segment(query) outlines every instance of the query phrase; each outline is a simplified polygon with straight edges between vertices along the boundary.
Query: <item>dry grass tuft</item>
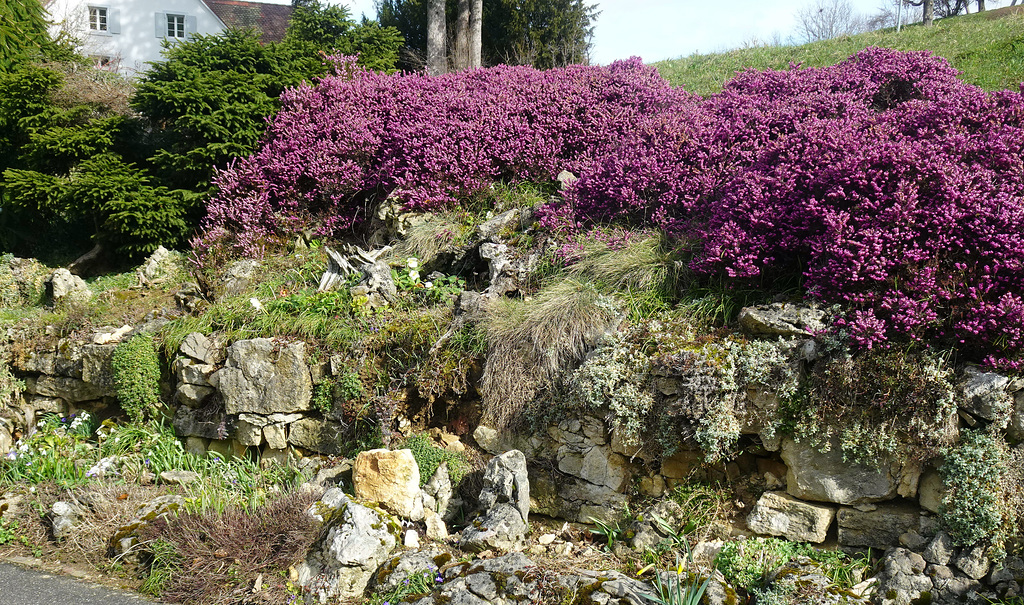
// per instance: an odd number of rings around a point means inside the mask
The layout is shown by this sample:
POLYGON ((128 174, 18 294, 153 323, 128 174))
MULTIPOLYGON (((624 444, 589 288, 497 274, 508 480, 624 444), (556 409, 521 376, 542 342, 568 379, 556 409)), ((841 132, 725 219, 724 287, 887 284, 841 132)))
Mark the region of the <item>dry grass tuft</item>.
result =
POLYGON ((481 386, 484 404, 483 421, 501 428, 509 427, 522 420, 522 411, 542 388, 550 385, 560 375, 581 362, 584 356, 596 346, 604 336, 616 330, 623 320, 623 315, 611 299, 601 294, 593 285, 569 279, 547 287, 530 300, 503 299, 494 303, 481 323, 487 335, 488 353, 481 386))
POLYGON ((284 603, 288 599, 286 587, 279 584, 282 572, 303 558, 317 537, 320 525, 305 512, 317 497, 311 493, 291 493, 269 502, 264 508, 254 511, 231 510, 223 513, 184 514, 166 521, 157 521, 140 531, 140 541, 151 544, 163 544, 162 564, 173 567, 173 573, 168 573, 160 597, 166 601, 200 605, 258 603, 284 603), (254 590, 260 575, 263 581, 259 591, 254 590))
POLYGON ((428 264, 453 245, 456 241, 464 238, 467 228, 441 215, 432 215, 430 218, 411 227, 402 241, 397 244, 387 256, 396 261, 403 261, 409 257, 414 257, 420 260, 422 265, 428 264))
POLYGON ((675 263, 670 250, 666 250, 664 237, 658 233, 644 233, 641 237, 629 242, 624 247, 613 247, 602 241, 594 241, 585 246, 581 258, 567 269, 569 276, 581 280, 593 280, 605 291, 633 290, 638 291, 662 290, 673 288, 685 267, 682 263, 675 263))

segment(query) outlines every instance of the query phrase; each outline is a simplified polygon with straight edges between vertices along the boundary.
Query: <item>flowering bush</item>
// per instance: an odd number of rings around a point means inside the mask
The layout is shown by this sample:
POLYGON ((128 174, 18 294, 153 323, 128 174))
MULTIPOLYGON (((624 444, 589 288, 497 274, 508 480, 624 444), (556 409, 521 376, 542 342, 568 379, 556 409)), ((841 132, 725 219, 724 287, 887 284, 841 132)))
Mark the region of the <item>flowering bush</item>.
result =
POLYGON ((946 61, 927 54, 870 48, 832 67, 742 73, 707 100, 674 89, 637 59, 600 67, 577 66, 544 72, 526 68, 503 67, 439 76, 373 74, 340 61, 338 75, 282 94, 282 109, 258 153, 219 172, 200 249, 219 241, 251 254, 258 250, 262 239, 313 221, 324 234, 361 222, 375 196, 391 195, 412 210, 444 207, 498 179, 549 179, 564 168, 581 176, 562 202, 545 209, 542 224, 561 230, 610 221, 657 226, 694 243, 694 272, 763 283, 779 278, 799 280, 811 296, 846 307, 840 323, 858 346, 872 348, 898 339, 952 345, 995 366, 1019 367, 1024 338, 1024 240, 1020 228, 1024 214, 1024 94, 1006 91, 989 94, 960 81, 946 61))
POLYGON ((1018 368, 1024 339, 1024 302, 1019 295, 1024 285, 1024 243, 1019 226, 1024 215, 1024 96, 1010 91, 988 94, 957 79, 955 69, 926 53, 906 53, 870 48, 833 67, 743 73, 687 115, 648 117, 649 128, 632 134, 585 173, 567 199, 577 221, 593 218, 649 221, 701 244, 691 265, 700 274, 761 281, 796 275, 812 297, 843 304, 848 311, 840 323, 855 344, 866 348, 906 339, 953 345, 992 364, 1018 368))
POLYGON ((560 170, 585 171, 599 144, 619 140, 645 116, 658 113, 693 96, 671 88, 655 71, 634 58, 604 67, 575 66, 542 72, 528 67, 498 67, 433 77, 417 74, 384 75, 355 68, 350 59, 339 59, 337 76, 325 78, 316 86, 303 85, 281 94, 282 108, 266 134, 266 141, 257 153, 226 168, 215 179, 220 192, 210 201, 203 245, 223 238, 245 253, 256 252, 260 239, 315 216, 323 233, 346 228, 365 218, 368 196, 388 193, 412 209, 427 210, 453 204, 460 196, 477 191, 499 179, 552 179, 560 170))

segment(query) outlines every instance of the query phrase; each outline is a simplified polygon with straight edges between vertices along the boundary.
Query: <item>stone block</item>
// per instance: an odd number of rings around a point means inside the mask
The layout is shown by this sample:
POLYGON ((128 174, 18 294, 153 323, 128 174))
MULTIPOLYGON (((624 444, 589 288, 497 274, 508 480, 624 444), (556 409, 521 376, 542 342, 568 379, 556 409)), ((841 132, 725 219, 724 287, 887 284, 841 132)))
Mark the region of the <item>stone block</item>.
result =
POLYGON ((881 461, 880 467, 876 468, 844 461, 842 451, 835 443, 829 452, 822 453, 806 443, 798 443, 790 439, 783 439, 781 455, 787 466, 787 492, 798 499, 850 505, 878 502, 893 499, 898 494, 900 469, 881 461))
POLYGON ((423 504, 420 489, 420 472, 411 451, 407 449, 392 451, 381 449, 361 451, 356 458, 353 469, 353 482, 356 496, 362 499, 377 502, 384 508, 403 518, 417 521, 423 519, 423 504))
POLYGON ((290 343, 283 346, 271 339, 263 338, 236 342, 229 347, 226 365, 211 376, 210 381, 223 395, 227 414, 251 413, 267 415, 275 413, 288 413, 309 410, 312 391, 311 377, 305 358, 305 344, 300 342, 290 343))
POLYGON ((838 541, 841 546, 866 547, 882 550, 899 545, 900 536, 912 530, 917 532, 920 527, 920 510, 915 506, 900 504, 879 505, 870 511, 862 511, 851 508, 840 508, 837 513, 838 531, 838 541))
POLYGON ((819 543, 824 541, 835 514, 833 507, 803 502, 783 492, 766 492, 760 498, 747 518, 748 529, 757 533, 783 537, 791 541, 819 543))

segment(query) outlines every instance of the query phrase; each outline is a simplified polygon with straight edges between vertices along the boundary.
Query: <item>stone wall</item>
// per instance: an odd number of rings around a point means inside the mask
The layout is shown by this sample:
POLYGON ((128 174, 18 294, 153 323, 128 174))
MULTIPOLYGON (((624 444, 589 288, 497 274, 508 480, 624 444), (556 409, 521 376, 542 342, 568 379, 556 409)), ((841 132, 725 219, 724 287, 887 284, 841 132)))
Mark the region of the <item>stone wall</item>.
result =
MULTIPOLYGON (((841 546, 883 548, 899 544, 907 535, 933 536, 943 485, 935 469, 880 460, 873 466, 846 463, 837 447, 826 453, 791 439, 771 436, 756 422, 743 420, 742 433, 759 446, 735 459, 708 466, 696 446, 660 459, 639 448, 625 444, 603 419, 586 415, 557 422, 541 432, 517 435, 480 425, 472 435, 479 447, 495 455, 514 449, 524 452, 530 463, 531 512, 574 521, 611 520, 620 516, 631 488, 654 497, 693 477, 733 480, 754 476, 767 491, 752 506, 747 518, 751 532, 819 543, 834 535, 841 546)), ((227 456, 251 454, 256 449, 265 461, 281 461, 314 453, 338 455, 343 427, 336 417, 312 408, 313 385, 346 371, 327 362, 310 366, 303 343, 272 339, 241 340, 228 345, 194 332, 187 337, 169 365, 173 372, 164 388, 175 404, 173 426, 192 452, 215 451, 227 456)), ((0 412, 0 449, 6 450, 45 413, 70 414, 83 409, 102 416, 118 413, 110 362, 116 344, 108 334, 97 334, 91 343, 58 340, 54 346, 15 354, 11 366, 26 384, 19 403, 0 412)), ((1020 382, 975 368, 966 368, 960 386, 960 416, 965 426, 1008 416, 1007 433, 1015 441, 1024 437, 1024 391, 1020 382)), ((748 408, 762 410, 774 406, 774 394, 751 387, 746 394, 748 408)), ((655 386, 665 392, 680 388, 677 376, 659 375, 655 386)))

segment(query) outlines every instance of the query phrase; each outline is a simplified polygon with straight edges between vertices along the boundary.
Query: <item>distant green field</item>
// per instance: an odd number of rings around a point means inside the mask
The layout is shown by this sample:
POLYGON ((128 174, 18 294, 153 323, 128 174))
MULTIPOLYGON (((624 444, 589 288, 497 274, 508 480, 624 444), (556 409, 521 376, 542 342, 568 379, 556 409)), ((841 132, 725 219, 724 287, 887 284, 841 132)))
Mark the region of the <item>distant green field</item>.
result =
POLYGON ((697 54, 687 57, 654 63, 662 75, 674 85, 702 95, 717 92, 737 71, 749 68, 760 69, 783 69, 792 62, 808 66, 822 66, 836 63, 867 47, 876 46, 905 50, 928 50, 949 60, 953 66, 961 71, 964 80, 990 90, 1010 88, 1016 90, 1024 80, 1024 11, 1024 7, 1010 7, 992 11, 936 21, 933 27, 909 26, 897 34, 893 28, 798 46, 754 47, 713 54, 697 54))

